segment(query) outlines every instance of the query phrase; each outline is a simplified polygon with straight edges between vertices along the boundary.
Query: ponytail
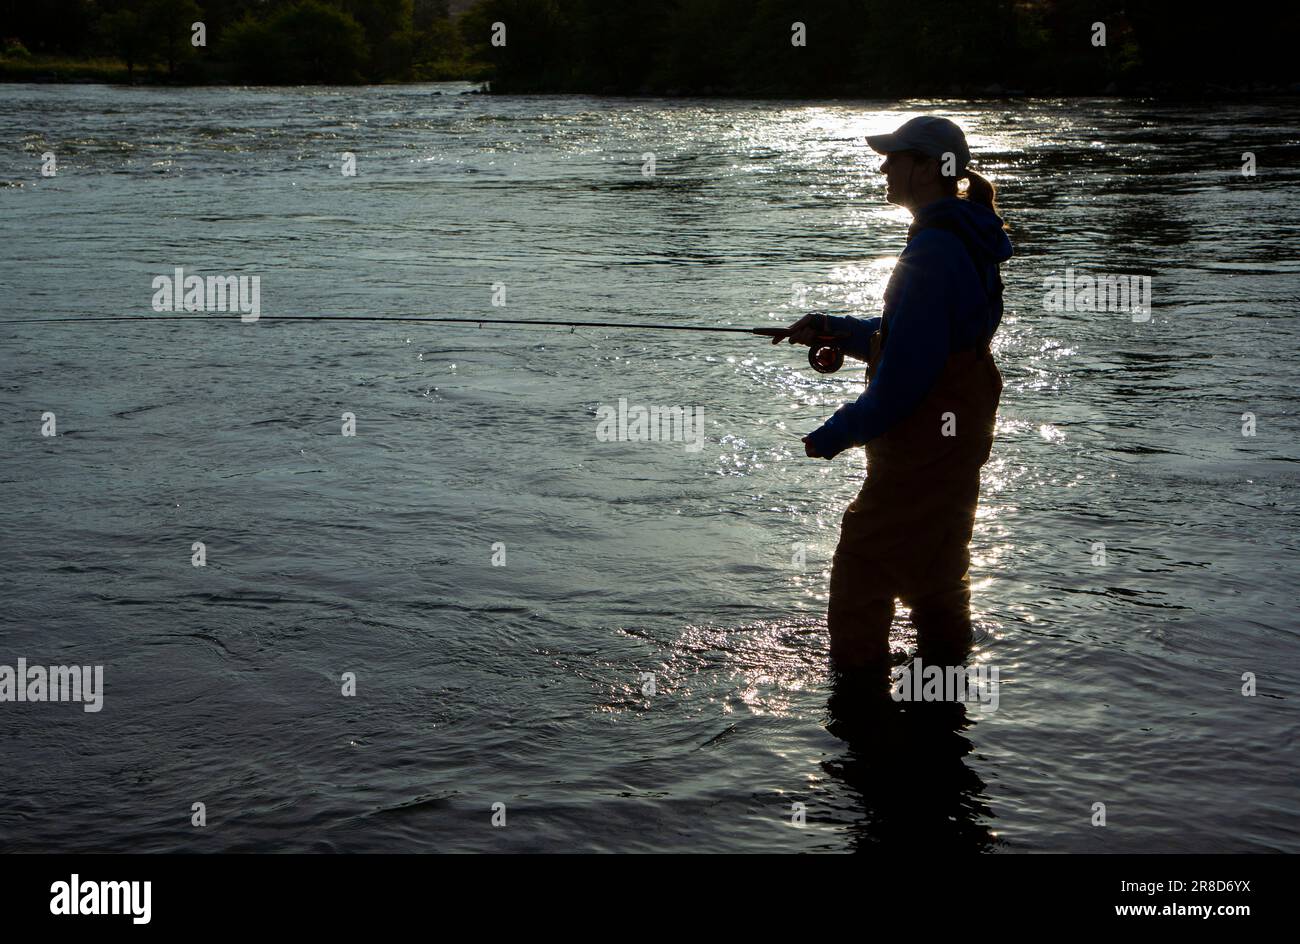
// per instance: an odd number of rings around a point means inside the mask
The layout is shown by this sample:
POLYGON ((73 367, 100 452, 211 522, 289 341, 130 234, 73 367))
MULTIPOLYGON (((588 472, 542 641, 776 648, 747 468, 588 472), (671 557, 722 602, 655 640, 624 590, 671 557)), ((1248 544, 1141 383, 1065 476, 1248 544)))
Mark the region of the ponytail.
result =
MULTIPOLYGON (((997 189, 994 183, 973 169, 967 167, 955 176, 945 174, 940 176, 940 184, 947 197, 959 197, 980 205, 1000 216, 1000 212, 996 201, 997 189), (959 190, 958 182, 959 178, 965 178, 969 185, 963 190, 959 190)), ((1010 229, 1005 222, 1002 229, 1010 229)))
POLYGON ((999 215, 999 209, 996 202, 997 188, 990 180, 970 168, 966 168, 962 175, 968 179, 968 187, 961 196, 988 209, 994 213, 999 215))

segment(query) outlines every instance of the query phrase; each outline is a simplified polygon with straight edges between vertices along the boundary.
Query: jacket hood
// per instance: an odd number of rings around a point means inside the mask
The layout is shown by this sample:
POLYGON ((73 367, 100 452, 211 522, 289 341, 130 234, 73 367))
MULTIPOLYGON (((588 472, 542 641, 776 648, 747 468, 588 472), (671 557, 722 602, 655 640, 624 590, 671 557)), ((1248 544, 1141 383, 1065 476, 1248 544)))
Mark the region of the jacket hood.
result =
POLYGON ((953 197, 940 200, 926 206, 918 212, 912 225, 912 233, 939 219, 951 220, 965 233, 972 243, 985 251, 995 263, 1002 263, 1011 257, 1013 250, 1010 240, 1002 228, 1003 220, 996 214, 980 204, 962 198, 953 197))

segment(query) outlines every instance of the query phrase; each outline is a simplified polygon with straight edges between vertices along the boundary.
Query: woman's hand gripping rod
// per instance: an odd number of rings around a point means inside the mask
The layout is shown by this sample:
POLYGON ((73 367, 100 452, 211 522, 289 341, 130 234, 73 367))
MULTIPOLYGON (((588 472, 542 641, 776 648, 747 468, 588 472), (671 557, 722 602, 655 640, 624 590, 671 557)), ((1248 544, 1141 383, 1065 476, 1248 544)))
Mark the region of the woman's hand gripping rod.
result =
POLYGON ((801 344, 809 347, 808 361, 811 367, 819 373, 835 373, 844 364, 844 353, 839 344, 847 335, 831 330, 827 312, 810 312, 788 328, 752 328, 754 334, 771 337, 773 344, 779 344, 783 339, 792 344, 801 344))

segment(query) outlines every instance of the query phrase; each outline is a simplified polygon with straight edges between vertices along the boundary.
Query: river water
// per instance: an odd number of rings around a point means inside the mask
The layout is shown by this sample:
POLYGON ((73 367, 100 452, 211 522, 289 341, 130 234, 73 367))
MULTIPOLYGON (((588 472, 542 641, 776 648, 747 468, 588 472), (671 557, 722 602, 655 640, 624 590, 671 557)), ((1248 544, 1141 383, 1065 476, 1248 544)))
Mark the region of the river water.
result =
MULTIPOLYGON (((156 275, 258 275, 262 321, 0 326, 0 559, 5 575, 0 664, 103 665, 103 710, 53 703, 0 703, 0 849, 78 851, 833 851, 942 848, 1011 852, 1300 851, 1296 795, 1297 581, 1300 103, 1170 104, 1109 99, 820 103, 477 96, 458 85, 334 89, 140 89, 6 85, 0 93, 0 260, 7 318, 149 315, 156 275), (897 711, 847 734, 830 708, 823 607, 840 516, 862 481, 861 449, 828 462, 805 459, 798 438, 862 388, 861 369, 814 375, 798 350, 743 336, 367 323, 275 323, 284 314, 411 314, 750 326, 786 324, 810 307, 873 315, 907 227, 859 137, 925 111, 950 115, 967 129, 977 165, 997 181, 1017 254, 1005 268, 1007 311, 994 348, 1007 383, 972 549, 979 660, 1001 672, 997 705, 968 705, 964 720, 897 711), (1045 279, 1066 271, 1151 276, 1152 315, 1046 310, 1045 279), (597 415, 618 402, 703 409, 704 444, 600 440, 597 415)), ((901 609, 895 644, 910 642, 901 609)))

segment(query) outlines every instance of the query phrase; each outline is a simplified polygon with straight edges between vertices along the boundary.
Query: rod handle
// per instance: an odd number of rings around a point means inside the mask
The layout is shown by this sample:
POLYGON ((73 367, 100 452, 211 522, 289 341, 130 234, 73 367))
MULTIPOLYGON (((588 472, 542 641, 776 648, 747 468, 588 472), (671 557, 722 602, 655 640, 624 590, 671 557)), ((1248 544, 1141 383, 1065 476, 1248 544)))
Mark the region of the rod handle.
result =
MULTIPOLYGON (((762 336, 781 339, 786 338, 791 332, 785 328, 756 327, 751 329, 752 333, 762 336)), ((836 335, 820 334, 816 336, 819 341, 831 341, 842 340, 836 335)))

